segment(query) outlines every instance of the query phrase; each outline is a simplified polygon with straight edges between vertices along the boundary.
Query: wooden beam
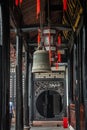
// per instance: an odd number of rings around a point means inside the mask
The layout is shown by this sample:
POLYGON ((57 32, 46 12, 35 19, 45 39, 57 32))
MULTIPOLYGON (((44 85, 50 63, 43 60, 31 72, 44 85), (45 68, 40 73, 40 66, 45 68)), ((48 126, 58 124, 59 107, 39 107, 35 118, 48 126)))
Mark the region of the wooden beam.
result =
POLYGON ((11 25, 13 28, 16 27, 20 27, 23 23, 23 19, 21 9, 18 7, 14 6, 14 9, 13 6, 10 6, 10 13, 11 25))

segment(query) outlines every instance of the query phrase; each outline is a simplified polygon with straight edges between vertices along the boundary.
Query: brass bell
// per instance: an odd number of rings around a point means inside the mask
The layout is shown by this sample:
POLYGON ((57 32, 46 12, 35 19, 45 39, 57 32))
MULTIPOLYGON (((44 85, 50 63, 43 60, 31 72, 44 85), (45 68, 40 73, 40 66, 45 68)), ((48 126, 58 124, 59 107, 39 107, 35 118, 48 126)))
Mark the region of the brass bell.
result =
POLYGON ((33 63, 32 72, 34 73, 45 72, 43 73, 47 72, 51 72, 51 68, 49 60, 49 53, 45 50, 36 50, 33 55, 33 63))

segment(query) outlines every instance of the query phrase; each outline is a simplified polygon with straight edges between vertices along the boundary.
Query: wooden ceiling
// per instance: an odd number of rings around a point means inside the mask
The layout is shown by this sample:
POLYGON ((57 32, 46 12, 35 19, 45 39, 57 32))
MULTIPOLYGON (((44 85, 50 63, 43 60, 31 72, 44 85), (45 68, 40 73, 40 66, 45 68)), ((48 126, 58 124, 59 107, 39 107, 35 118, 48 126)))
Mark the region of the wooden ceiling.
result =
POLYGON ((80 23, 80 22, 82 15, 83 10, 81 5, 80 0, 67 0, 67 9, 65 12, 63 9, 63 0, 41 0, 41 11, 42 15, 41 18, 39 14, 38 19, 37 18, 36 12, 37 0, 23 0, 22 4, 20 4, 17 6, 15 6, 14 0, 10 2, 10 17, 11 35, 11 43, 15 45, 16 41, 16 36, 15 29, 16 29, 20 28, 23 33, 23 35, 25 39, 27 42, 28 46, 32 47, 31 48, 31 50, 35 50, 34 49, 37 45, 37 38, 38 30, 42 23, 43 29, 44 27, 48 27, 49 24, 51 26, 49 27, 56 29, 57 33, 55 34, 57 35, 60 33, 62 37, 62 49, 67 48, 68 48, 71 46, 70 43, 71 38, 73 33, 77 31, 79 27, 80 23))

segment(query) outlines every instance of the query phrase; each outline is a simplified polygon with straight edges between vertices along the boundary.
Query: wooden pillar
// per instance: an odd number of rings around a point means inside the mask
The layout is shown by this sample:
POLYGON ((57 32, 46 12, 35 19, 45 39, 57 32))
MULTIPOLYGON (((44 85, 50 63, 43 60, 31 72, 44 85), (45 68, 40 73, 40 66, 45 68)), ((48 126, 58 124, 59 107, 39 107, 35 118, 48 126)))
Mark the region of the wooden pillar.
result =
POLYGON ((17 33, 16 38, 16 130, 23 130, 23 91, 22 88, 23 90, 22 85, 22 37, 19 33, 21 32, 17 33))
POLYGON ((9 17, 9 0, 1 0, 0 3, 0 76, 1 74, 0 83, 0 99, 1 97, 0 102, 0 130, 10 130, 9 121, 9 98, 10 82, 10 28, 9 24, 10 26, 9 17))
POLYGON ((87 129, 87 1, 85 0, 83 0, 84 14, 83 30, 82 36, 83 34, 82 45, 82 64, 83 62, 82 66, 82 70, 83 74, 82 72, 83 86, 83 93, 84 99, 85 113, 85 130, 87 129))
MULTIPOLYGON (((76 54, 76 55, 74 55, 74 59, 75 63, 74 68, 76 68, 76 70, 74 69, 75 70, 74 75, 75 81, 74 79, 75 83, 74 81, 75 85, 74 83, 75 89, 75 104, 76 118, 76 130, 80 130, 80 70, 79 57, 79 43, 80 45, 79 41, 79 37, 78 35, 77 41, 76 54), (79 121, 78 119, 79 117, 79 121)), ((75 46, 74 48, 74 54, 75 54, 75 46)))
MULTIPOLYGON (((0 108, 2 108, 2 39, 2 35, 0 35, 0 108)), ((1 31, 2 25, 2 17, 1 4, 0 6, 0 34, 2 34, 2 29, 1 31)), ((0 128, 1 130, 1 126, 2 114, 2 109, 0 111, 0 128)))
POLYGON ((28 86, 29 72, 29 54, 28 50, 26 50, 25 55, 25 65, 26 63, 25 68, 25 79, 24 92, 24 130, 29 130, 29 110, 28 97, 29 99, 28 93, 29 95, 28 90, 28 86))
MULTIPOLYGON (((1 130, 1 128, 2 124, 1 126, 2 120, 2 46, 0 44, 0 109, 1 107, 0 114, 0 130, 1 130)), ((0 39, 1 39, 1 38, 0 37, 0 39)))

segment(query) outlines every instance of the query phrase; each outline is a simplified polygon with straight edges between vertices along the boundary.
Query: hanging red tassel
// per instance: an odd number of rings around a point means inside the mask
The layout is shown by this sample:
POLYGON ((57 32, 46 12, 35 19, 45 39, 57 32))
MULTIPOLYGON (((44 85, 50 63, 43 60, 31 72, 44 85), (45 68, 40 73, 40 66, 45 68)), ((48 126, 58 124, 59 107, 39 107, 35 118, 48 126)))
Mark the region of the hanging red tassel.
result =
POLYGON ((61 54, 62 53, 58 52, 58 61, 60 64, 61 60, 61 54))
POLYGON ((37 18, 38 20, 38 16, 40 13, 40 0, 37 0, 37 18))
POLYGON ((59 34, 58 39, 58 45, 62 44, 61 43, 61 36, 59 34))
POLYGON ((15 5, 18 6, 19 2, 19 0, 15 0, 15 5))
POLYGON ((23 0, 20 0, 20 4, 22 4, 23 0))
POLYGON ((67 0, 63 0, 63 10, 66 11, 67 9, 67 0))
POLYGON ((38 30, 38 35, 37 39, 38 45, 39 46, 41 38, 40 40, 40 32, 38 30))

